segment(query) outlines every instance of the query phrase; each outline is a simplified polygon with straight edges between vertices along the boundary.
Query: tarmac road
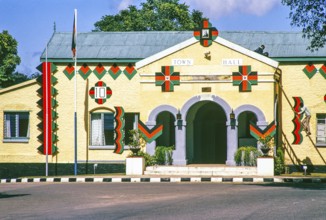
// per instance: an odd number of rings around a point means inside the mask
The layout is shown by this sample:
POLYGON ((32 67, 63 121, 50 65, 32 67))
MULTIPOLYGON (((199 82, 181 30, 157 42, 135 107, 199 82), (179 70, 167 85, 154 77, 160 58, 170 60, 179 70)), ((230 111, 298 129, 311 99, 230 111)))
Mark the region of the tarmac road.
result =
POLYGON ((326 219, 326 184, 284 184, 251 184, 219 183, 16 183, 0 184, 0 219, 124 219, 242 219, 326 219))

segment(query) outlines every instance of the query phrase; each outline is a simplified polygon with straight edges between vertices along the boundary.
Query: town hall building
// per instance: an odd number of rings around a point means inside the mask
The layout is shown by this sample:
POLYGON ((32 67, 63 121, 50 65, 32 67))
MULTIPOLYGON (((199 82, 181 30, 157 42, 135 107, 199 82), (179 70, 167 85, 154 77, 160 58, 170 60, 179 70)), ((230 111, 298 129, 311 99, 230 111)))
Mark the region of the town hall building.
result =
POLYGON ((291 170, 300 169, 303 160, 314 166, 316 171, 325 171, 326 161, 326 49, 322 48, 314 52, 307 50, 308 41, 302 38, 302 32, 219 31, 207 21, 203 21, 202 27, 193 31, 129 32, 98 32, 78 33, 77 42, 77 66, 72 58, 71 45, 72 33, 55 32, 49 41, 47 50, 42 54, 39 69, 42 74, 39 78, 0 90, 0 165, 1 176, 20 175, 44 175, 45 154, 49 153, 50 175, 72 174, 75 155, 78 162, 78 174, 90 172, 93 164, 97 164, 101 173, 123 172, 126 158, 130 153, 128 131, 137 128, 142 132, 146 141, 145 151, 150 154, 154 154, 156 146, 174 146, 173 157, 173 165, 203 164, 223 164, 227 166, 235 166, 234 154, 240 146, 256 146, 259 138, 269 135, 275 138, 274 156, 277 148, 281 148, 285 154, 285 163, 291 170), (308 108, 311 114, 309 136, 300 121, 305 117, 301 110, 301 102, 308 108), (75 133, 77 137, 77 142, 75 147, 75 133), (74 130, 75 116, 77 124, 74 130))

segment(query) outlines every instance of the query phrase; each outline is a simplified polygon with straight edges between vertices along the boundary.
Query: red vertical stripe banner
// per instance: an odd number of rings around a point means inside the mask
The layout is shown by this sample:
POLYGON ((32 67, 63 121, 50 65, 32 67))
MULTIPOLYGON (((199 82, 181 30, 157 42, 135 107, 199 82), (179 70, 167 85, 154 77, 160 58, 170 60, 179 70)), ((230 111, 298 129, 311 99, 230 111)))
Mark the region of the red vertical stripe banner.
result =
POLYGON ((43 130, 44 137, 43 148, 43 152, 45 155, 47 151, 48 154, 52 154, 52 112, 51 99, 52 95, 51 86, 51 63, 49 62, 44 62, 42 65, 43 73, 42 77, 43 77, 42 83, 43 83, 43 130))

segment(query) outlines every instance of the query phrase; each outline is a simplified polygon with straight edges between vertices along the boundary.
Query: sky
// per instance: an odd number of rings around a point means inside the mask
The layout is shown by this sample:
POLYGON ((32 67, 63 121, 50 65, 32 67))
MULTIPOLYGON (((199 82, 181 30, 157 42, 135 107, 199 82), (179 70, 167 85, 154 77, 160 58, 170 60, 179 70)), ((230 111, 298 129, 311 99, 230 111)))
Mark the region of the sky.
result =
MULTIPOLYGON (((94 23, 100 20, 103 16, 117 14, 121 10, 126 9, 130 4, 139 7, 141 2, 146 2, 146 0, 0 0, 0 32, 6 30, 18 41, 18 54, 21 58, 21 64, 17 67, 16 71, 29 75, 37 72, 36 68, 40 63, 40 56, 54 32, 54 23, 56 23, 56 32, 72 32, 74 9, 77 9, 78 13, 77 32, 91 32, 94 28, 94 23)), ((184 3, 190 7, 190 10, 196 9, 202 11, 204 16, 208 18, 214 27, 221 31, 239 31, 243 30, 262 31, 300 31, 300 29, 291 27, 289 16, 289 8, 281 4, 281 0, 179 0, 179 3, 184 3)))

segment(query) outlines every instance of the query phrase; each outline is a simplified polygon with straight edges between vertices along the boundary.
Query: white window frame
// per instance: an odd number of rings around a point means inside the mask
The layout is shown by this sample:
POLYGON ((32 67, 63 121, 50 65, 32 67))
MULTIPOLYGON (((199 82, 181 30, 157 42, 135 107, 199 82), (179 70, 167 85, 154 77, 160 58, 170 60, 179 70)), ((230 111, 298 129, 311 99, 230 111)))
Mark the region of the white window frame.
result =
POLYGON ((322 146, 326 147, 326 114, 317 114, 316 117, 316 146, 322 146), (324 142, 320 142, 319 139, 324 139, 324 142))
MULTIPOLYGON (((109 113, 113 113, 111 112, 91 112, 90 115, 90 125, 89 132, 90 130, 89 137, 89 149, 92 150, 115 150, 115 145, 105 145, 101 146, 97 145, 92 145, 92 114, 99 114, 103 115, 101 117, 102 123, 104 123, 104 118, 103 114, 109 113)), ((126 112, 129 113, 134 114, 133 127, 133 129, 136 129, 138 127, 138 123, 139 113, 137 112, 126 112)), ((130 149, 130 147, 129 145, 125 145, 124 148, 126 150, 130 149)), ((114 125, 114 129, 116 125, 114 119, 114 125)), ((115 136, 115 129, 113 130, 114 134, 114 138, 115 136)), ((127 132, 129 131, 124 131, 127 132)), ((126 137, 126 134, 125 135, 126 137)))
POLYGON ((3 124, 4 122, 3 129, 3 142, 6 143, 28 143, 30 138, 30 112, 28 111, 4 111, 3 118, 3 124), (26 137, 24 136, 25 137, 20 136, 19 131, 20 123, 20 117, 22 114, 26 115, 27 113, 27 118, 28 122, 27 126, 26 137), (7 121, 7 115, 14 115, 15 117, 14 121, 16 128, 15 135, 13 138, 10 133, 12 132, 10 130, 11 122, 9 117, 7 121))

